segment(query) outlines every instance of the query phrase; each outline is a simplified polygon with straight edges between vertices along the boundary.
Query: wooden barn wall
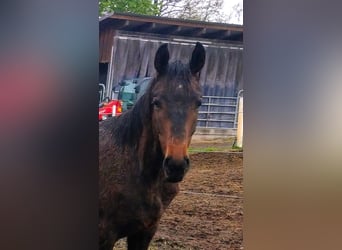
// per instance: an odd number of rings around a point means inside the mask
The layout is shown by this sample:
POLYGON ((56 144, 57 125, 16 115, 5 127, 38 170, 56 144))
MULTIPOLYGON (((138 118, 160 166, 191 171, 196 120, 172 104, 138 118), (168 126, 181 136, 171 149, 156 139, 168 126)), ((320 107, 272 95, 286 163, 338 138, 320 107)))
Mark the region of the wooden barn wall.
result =
MULTIPOLYGON (((156 51, 161 44, 165 42, 169 43, 170 61, 177 59, 185 62, 189 61, 194 46, 194 42, 188 43, 184 42, 178 43, 167 41, 149 39, 145 37, 141 38, 134 37, 116 36, 114 39, 113 60, 111 66, 111 72, 110 83, 107 87, 107 91, 111 90, 113 86, 116 86, 121 80, 139 77, 153 76, 155 74, 154 63, 154 58, 156 51)), ((203 95, 218 96, 236 96, 238 91, 243 88, 242 69, 242 61, 243 49, 227 45, 205 45, 206 53, 206 62, 201 74, 200 80, 202 87, 203 95)))
POLYGON ((113 38, 115 34, 115 30, 110 27, 106 27, 106 26, 100 29, 99 38, 99 62, 102 63, 109 63, 111 58, 111 50, 113 43, 113 38))

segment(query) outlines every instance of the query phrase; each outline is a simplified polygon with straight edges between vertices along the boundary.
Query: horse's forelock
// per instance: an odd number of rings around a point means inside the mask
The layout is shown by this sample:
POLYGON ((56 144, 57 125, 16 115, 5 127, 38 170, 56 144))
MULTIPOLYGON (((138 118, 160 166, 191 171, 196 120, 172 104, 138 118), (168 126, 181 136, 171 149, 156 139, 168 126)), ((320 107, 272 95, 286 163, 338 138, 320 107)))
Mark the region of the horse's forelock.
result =
POLYGON ((167 71, 163 74, 157 76, 154 80, 151 85, 151 91, 160 92, 166 92, 169 94, 175 93, 179 86, 179 84, 182 84, 182 87, 185 94, 190 94, 193 90, 193 84, 194 79, 193 78, 188 64, 184 64, 180 61, 174 61, 168 65, 167 71))

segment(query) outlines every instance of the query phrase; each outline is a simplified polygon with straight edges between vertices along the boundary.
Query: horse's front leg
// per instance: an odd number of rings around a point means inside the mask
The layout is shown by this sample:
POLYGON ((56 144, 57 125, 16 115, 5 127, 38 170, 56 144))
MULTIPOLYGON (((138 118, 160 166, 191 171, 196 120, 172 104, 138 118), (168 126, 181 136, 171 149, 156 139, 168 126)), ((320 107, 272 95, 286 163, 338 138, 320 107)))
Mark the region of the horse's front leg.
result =
POLYGON ((138 233, 130 235, 127 238, 127 242, 128 250, 147 250, 152 239, 157 229, 157 226, 156 226, 152 228, 153 229, 138 232, 138 233))
POLYGON ((99 246, 99 250, 112 250, 116 241, 118 240, 113 237, 106 238, 102 238, 100 235, 99 246))
POLYGON ((107 222, 100 218, 99 231, 99 250, 113 250, 113 247, 116 241, 119 239, 116 231, 108 226, 107 222))

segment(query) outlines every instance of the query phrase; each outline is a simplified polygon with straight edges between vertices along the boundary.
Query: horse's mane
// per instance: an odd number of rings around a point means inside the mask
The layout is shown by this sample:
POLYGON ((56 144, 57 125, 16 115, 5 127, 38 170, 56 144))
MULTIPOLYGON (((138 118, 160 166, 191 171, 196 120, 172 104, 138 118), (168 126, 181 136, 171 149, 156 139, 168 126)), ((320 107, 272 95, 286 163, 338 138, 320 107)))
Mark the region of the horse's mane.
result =
POLYGON ((141 137, 145 123, 150 117, 150 109, 149 92, 146 92, 137 102, 131 109, 125 112, 116 119, 112 132, 113 138, 116 145, 120 147, 128 146, 136 148, 139 143, 139 138, 141 137))

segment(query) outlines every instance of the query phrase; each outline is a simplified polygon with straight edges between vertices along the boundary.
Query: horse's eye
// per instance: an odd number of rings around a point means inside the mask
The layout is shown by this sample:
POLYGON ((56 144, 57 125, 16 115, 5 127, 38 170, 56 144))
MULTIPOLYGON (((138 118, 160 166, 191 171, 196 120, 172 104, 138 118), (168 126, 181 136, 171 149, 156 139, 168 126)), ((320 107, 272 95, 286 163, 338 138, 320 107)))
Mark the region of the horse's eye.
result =
POLYGON ((200 107, 202 105, 202 101, 201 100, 197 100, 196 103, 196 107, 200 107))
POLYGON ((157 99, 153 99, 152 104, 154 107, 159 108, 161 107, 161 102, 157 99))

